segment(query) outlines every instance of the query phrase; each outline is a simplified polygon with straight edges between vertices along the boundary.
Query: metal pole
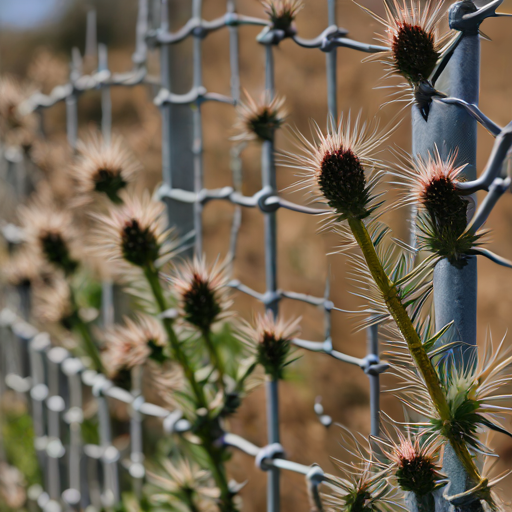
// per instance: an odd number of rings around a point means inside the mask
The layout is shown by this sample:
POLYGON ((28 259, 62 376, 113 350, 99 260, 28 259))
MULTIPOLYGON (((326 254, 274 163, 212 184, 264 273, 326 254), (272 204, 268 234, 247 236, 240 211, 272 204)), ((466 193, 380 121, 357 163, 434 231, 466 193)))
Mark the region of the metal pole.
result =
POLYGON ((130 460, 131 458, 130 473, 132 478, 133 490, 137 498, 141 499, 143 479, 145 472, 143 464, 144 460, 142 434, 142 416, 138 409, 138 404, 143 403, 142 388, 143 367, 139 365, 132 368, 131 373, 131 393, 134 398, 131 409, 130 431, 131 449, 130 460))
MULTIPOLYGON (((454 351, 455 364, 465 364, 476 346, 477 270, 476 258, 471 256, 466 266, 460 269, 453 266, 446 260, 440 261, 434 271, 434 304, 436 315, 436 329, 440 329, 453 320, 456 338, 465 343, 466 349, 454 351)), ((469 180, 475 180, 476 173, 477 122, 465 111, 454 105, 446 105, 433 102, 427 121, 423 119, 417 107, 413 105, 412 114, 413 140, 412 148, 414 156, 420 155, 425 159, 434 149, 434 145, 438 147, 442 157, 446 158, 451 151, 458 149, 455 165, 467 164, 463 176, 469 180)), ((479 104, 480 47, 478 27, 474 30, 464 33, 438 83, 447 83, 446 88, 443 92, 472 104, 479 104)), ((467 477, 452 449, 448 444, 445 449, 444 468, 450 479, 449 495, 454 495, 466 491, 468 487, 467 477)), ((445 503, 439 510, 448 510, 449 504, 445 503)), ((478 502, 472 510, 482 510, 478 502)), ((460 15, 469 12, 465 9, 460 9, 460 15)), ((472 4, 466 0, 465 5, 472 4)), ((450 22, 454 21, 450 15, 450 22)))
MULTIPOLYGON (((265 245, 266 293, 270 300, 266 305, 267 309, 271 311, 275 318, 278 313, 278 304, 275 298, 277 287, 277 237, 276 212, 264 212, 265 245)), ((266 384, 268 444, 280 443, 279 422, 278 381, 269 380, 266 384)), ((262 185, 269 193, 277 194, 274 154, 274 145, 273 140, 265 140, 262 145, 262 185)), ((267 506, 268 512, 279 512, 280 506, 280 478, 279 469, 273 467, 268 472, 268 483, 267 506)), ((269 100, 275 96, 274 79, 274 73, 273 50, 272 46, 267 44, 265 48, 265 88, 269 100)))
MULTIPOLYGON (((193 108, 192 118, 193 126, 193 144, 192 148, 193 156, 194 182, 194 190, 198 195, 203 187, 203 139, 202 126, 201 99, 198 99, 193 108)), ((202 87, 202 38, 200 34, 194 34, 193 43, 193 86, 197 89, 202 87)), ((196 255, 201 256, 203 252, 202 214, 203 206, 199 200, 194 203, 194 221, 195 243, 195 251, 196 255)), ((192 14, 193 18, 200 20, 202 13, 202 0, 193 0, 192 9, 192 14)))
MULTIPOLYGON (((337 122, 337 50, 334 46, 326 55, 327 88, 328 110, 330 116, 331 116, 335 123, 337 122)), ((328 22, 330 26, 337 25, 336 14, 336 0, 328 0, 328 22)))

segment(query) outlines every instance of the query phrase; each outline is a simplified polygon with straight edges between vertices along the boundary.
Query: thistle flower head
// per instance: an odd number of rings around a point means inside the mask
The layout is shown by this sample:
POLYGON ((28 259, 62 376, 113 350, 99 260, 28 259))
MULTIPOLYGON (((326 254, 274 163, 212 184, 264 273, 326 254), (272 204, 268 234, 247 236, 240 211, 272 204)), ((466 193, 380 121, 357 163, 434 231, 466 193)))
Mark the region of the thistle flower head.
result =
POLYGON ((342 116, 338 128, 330 121, 327 135, 323 134, 318 125, 314 125, 314 141, 311 142, 298 132, 299 147, 302 151, 300 155, 286 154, 286 161, 289 166, 303 171, 303 180, 297 185, 310 190, 316 198, 324 200, 332 209, 339 220, 350 218, 362 219, 369 215, 376 207, 372 204, 372 191, 378 179, 378 173, 374 172, 379 163, 373 156, 376 149, 389 135, 378 135, 378 124, 362 122, 359 114, 352 126, 350 113, 345 120, 342 116))
POLYGON ((37 121, 34 114, 23 115, 19 107, 26 100, 30 94, 30 89, 13 78, 9 77, 2 77, 0 80, 0 135, 7 145, 17 147, 22 147, 26 148, 30 147, 36 135, 36 131, 37 121))
POLYGON ((141 197, 123 195, 124 204, 110 208, 109 214, 93 215, 99 224, 96 231, 95 244, 99 251, 100 255, 109 259, 123 261, 135 266, 144 268, 150 266, 154 266, 165 255, 167 234, 164 216, 164 204, 152 199, 146 190, 141 197))
POLYGON ((247 321, 241 329, 240 334, 241 339, 255 356, 257 361, 264 369, 266 374, 275 379, 279 379, 283 378, 283 372, 285 367, 289 364, 288 357, 290 352, 292 339, 298 335, 299 329, 300 318, 290 320, 286 321, 281 318, 276 320, 271 312, 268 312, 264 315, 259 315, 255 320, 253 326, 247 321))
POLYGON ((345 428, 342 437, 343 442, 342 446, 351 457, 352 461, 346 462, 336 459, 334 462, 343 473, 342 477, 327 475, 324 483, 332 489, 331 494, 322 496, 329 512, 339 511, 350 512, 386 512, 397 509, 394 488, 388 483, 386 471, 379 470, 379 464, 374 455, 371 447, 367 440, 362 437, 358 439, 345 428))
POLYGON ((398 427, 394 426, 395 436, 390 435, 389 431, 384 428, 383 435, 375 439, 382 449, 382 453, 389 462, 383 464, 384 469, 391 471, 400 489, 407 492, 413 492, 420 497, 428 495, 446 483, 446 479, 441 473, 441 469, 439 465, 439 454, 440 444, 436 435, 422 436, 421 432, 412 433, 411 428, 407 428, 405 435, 398 427))
POLYGON ((67 275, 73 274, 79 266, 76 244, 77 236, 73 223, 73 218, 70 212, 66 210, 61 210, 44 200, 38 198, 28 206, 20 206, 19 214, 26 241, 49 263, 57 269, 61 270, 67 275))
POLYGON ((258 103, 245 91, 246 101, 241 103, 237 106, 238 120, 235 126, 240 133, 232 139, 238 141, 249 141, 254 140, 265 141, 269 141, 273 140, 275 132, 284 124, 287 113, 283 106, 286 98, 277 96, 271 99, 266 91, 262 96, 258 103))
POLYGON ((134 320, 125 317, 123 326, 117 325, 104 331, 101 336, 105 347, 102 357, 104 365, 110 377, 114 377, 121 371, 130 369, 138 365, 143 365, 149 358, 160 363, 167 359, 164 350, 166 343, 166 337, 162 326, 159 321, 148 315, 139 314, 134 320))
POLYGON ((118 204, 123 202, 118 193, 130 183, 141 168, 124 146, 121 137, 114 137, 110 143, 106 143, 99 134, 92 134, 88 141, 79 141, 78 148, 80 156, 76 164, 73 168, 73 175, 77 183, 78 192, 82 197, 83 202, 90 201, 92 192, 104 193, 113 203, 118 204))
POLYGON ((200 468, 194 463, 184 459, 179 459, 175 464, 168 459, 164 459, 158 472, 148 471, 148 480, 158 491, 152 494, 151 500, 154 504, 172 506, 180 510, 184 503, 188 506, 184 509, 198 510, 198 512, 212 512, 216 509, 214 501, 220 494, 217 488, 213 487, 209 472, 200 468))
POLYGON ((272 29, 282 30, 286 33, 290 32, 293 23, 298 13, 304 6, 304 0, 261 0, 262 5, 264 6, 265 12, 269 17, 272 24, 272 29))
POLYGON ((410 83, 414 85, 424 80, 428 80, 451 38, 449 33, 439 38, 437 34, 439 23, 444 13, 443 6, 445 0, 429 0, 424 4, 417 0, 385 0, 384 5, 386 13, 385 19, 366 9, 372 17, 384 26, 386 32, 377 38, 389 49, 375 57, 386 65, 390 74, 395 73, 403 76, 410 83))
POLYGON ((11 256, 1 272, 5 277, 8 283, 14 286, 30 286, 40 281, 44 276, 49 274, 51 269, 42 259, 40 254, 29 247, 19 249, 11 256))
POLYGON ((170 276, 169 280, 178 296, 182 316, 185 321, 203 331, 209 331, 212 325, 226 316, 226 311, 231 303, 227 297, 229 291, 227 287, 228 279, 225 264, 217 262, 209 267, 206 263, 205 258, 194 257, 193 261, 188 261, 176 267, 175 272, 170 276))
POLYGON ((457 152, 451 153, 446 160, 442 158, 436 146, 433 155, 429 154, 428 158, 424 159, 419 156, 413 164, 413 169, 408 170, 406 166, 401 167, 401 173, 409 189, 405 201, 417 204, 420 208, 418 222, 421 234, 419 238, 423 247, 440 256, 448 259, 453 265, 460 266, 464 265, 466 257, 477 243, 481 235, 476 235, 466 231, 470 203, 467 198, 459 194, 456 185, 465 166, 456 166, 457 152))

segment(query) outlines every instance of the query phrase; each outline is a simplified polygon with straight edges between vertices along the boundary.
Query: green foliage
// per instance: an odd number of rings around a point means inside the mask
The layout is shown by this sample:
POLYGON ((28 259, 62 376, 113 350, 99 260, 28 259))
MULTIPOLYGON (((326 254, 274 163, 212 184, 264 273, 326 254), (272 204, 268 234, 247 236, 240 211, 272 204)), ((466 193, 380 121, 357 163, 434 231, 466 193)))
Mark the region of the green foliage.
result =
POLYGON ((32 418, 26 409, 20 404, 16 404, 16 407, 3 407, 1 422, 1 430, 4 448, 6 452, 7 462, 19 469, 26 479, 27 485, 41 484, 41 477, 36 452, 34 446, 35 434, 34 434, 32 418))

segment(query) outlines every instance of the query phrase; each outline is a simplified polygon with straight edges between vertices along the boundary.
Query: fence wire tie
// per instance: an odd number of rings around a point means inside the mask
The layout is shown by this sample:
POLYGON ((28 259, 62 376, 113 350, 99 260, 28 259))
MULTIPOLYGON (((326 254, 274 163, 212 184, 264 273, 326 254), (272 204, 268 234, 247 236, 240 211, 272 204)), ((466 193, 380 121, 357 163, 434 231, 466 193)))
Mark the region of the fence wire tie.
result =
POLYGON ((265 463, 266 460, 273 460, 279 458, 285 458, 285 453, 283 448, 280 443, 273 443, 261 448, 255 458, 255 464, 260 470, 265 471, 269 471, 273 466, 265 463))

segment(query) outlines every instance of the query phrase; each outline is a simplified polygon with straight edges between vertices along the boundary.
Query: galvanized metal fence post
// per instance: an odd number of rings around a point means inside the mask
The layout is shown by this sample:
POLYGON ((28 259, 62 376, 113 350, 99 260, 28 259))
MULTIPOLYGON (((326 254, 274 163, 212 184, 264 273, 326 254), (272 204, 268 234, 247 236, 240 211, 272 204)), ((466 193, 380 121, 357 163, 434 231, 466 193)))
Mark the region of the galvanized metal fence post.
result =
MULTIPOLYGON (((464 348, 454 350, 454 364, 467 364, 476 347, 477 291, 477 262, 474 256, 469 258, 466 265, 458 269, 446 260, 439 261, 434 271, 434 300, 436 327, 437 331, 454 320, 454 332, 456 339, 464 342, 464 348)), ((477 122, 463 109, 456 105, 449 105, 433 102, 426 122, 423 118, 417 106, 412 106, 413 139, 412 150, 414 157, 420 156, 426 158, 438 148, 442 157, 446 158, 452 152, 457 151, 456 166, 467 164, 463 172, 465 179, 474 180, 476 176, 477 122)), ((462 16, 468 7, 477 8, 469 1, 455 3, 450 10, 450 24, 454 29, 462 31, 462 37, 438 83, 444 84, 448 95, 476 105, 479 99, 480 61, 479 23, 469 29, 461 29, 462 16), (465 9, 460 8, 464 4, 465 9)), ((447 494, 454 495, 468 490, 468 479, 457 458, 448 445, 445 450, 444 467, 450 479, 450 483, 447 494)), ((436 510, 449 510, 450 504, 440 498, 436 510)), ((470 510, 483 510, 477 499, 470 510)))

